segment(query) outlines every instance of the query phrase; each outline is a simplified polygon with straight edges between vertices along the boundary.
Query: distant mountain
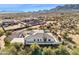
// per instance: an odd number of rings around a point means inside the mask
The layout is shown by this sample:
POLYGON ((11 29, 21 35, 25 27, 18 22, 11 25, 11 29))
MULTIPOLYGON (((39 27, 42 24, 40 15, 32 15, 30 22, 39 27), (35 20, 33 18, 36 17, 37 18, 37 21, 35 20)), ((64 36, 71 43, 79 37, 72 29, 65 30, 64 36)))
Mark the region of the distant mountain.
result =
POLYGON ((70 12, 75 11, 79 11, 79 4, 66 4, 68 5, 58 6, 55 8, 48 10, 40 10, 37 12, 49 12, 62 11, 70 11, 68 12, 72 11, 70 12))
POLYGON ((62 6, 58 6, 55 8, 48 11, 79 11, 79 4, 68 4, 66 5, 62 6))
POLYGON ((67 5, 62 6, 58 6, 54 9, 57 10, 79 10, 79 4, 69 4, 67 5))

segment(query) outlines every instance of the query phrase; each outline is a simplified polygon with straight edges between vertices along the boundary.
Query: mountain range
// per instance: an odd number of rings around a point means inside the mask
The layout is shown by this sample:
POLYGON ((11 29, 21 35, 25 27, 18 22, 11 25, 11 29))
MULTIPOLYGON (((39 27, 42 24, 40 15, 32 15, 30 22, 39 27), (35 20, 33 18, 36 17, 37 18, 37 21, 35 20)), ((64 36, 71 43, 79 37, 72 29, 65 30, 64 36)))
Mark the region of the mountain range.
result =
POLYGON ((79 11, 79 4, 65 4, 67 5, 59 6, 58 6, 52 9, 48 10, 41 10, 37 12, 51 12, 60 11, 64 11, 68 12, 66 11, 70 12, 74 11, 72 12, 79 11))

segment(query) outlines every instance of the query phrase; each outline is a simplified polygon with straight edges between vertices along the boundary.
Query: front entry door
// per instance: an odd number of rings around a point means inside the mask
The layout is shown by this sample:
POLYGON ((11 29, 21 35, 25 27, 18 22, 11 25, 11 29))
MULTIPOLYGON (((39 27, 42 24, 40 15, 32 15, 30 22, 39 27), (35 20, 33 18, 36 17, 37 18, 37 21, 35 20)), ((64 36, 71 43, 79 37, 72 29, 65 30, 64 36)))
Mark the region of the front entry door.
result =
POLYGON ((46 40, 48 39, 44 38, 44 42, 48 41, 46 40))

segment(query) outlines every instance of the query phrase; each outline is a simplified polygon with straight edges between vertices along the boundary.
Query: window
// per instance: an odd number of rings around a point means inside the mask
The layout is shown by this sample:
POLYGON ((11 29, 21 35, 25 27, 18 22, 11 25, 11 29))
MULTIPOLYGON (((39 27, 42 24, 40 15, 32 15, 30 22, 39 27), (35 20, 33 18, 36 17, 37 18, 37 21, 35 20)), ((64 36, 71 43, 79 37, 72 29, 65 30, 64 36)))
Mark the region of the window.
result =
POLYGON ((44 38, 44 42, 48 41, 46 40, 48 39, 44 38))
POLYGON ((35 39, 34 40, 35 42, 35 39))
POLYGON ((51 39, 48 39, 48 41, 51 41, 51 39))
POLYGON ((39 39, 38 40, 39 42, 39 39))
POLYGON ((40 40, 41 42, 41 39, 40 40))

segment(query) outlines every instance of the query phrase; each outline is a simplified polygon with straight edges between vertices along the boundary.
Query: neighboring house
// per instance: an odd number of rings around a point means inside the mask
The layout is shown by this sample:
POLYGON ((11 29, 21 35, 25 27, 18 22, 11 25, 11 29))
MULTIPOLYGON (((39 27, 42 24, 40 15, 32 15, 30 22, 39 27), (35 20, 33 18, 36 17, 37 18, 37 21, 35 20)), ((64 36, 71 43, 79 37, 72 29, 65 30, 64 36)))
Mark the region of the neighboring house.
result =
POLYGON ((36 19, 32 18, 34 19, 26 19, 21 21, 21 23, 24 23, 25 25, 34 26, 43 24, 46 23, 39 20, 38 21, 36 17, 36 19))
POLYGON ((7 37, 4 35, 0 37, 0 46, 1 50, 3 48, 5 48, 5 44, 4 39, 7 37))
POLYGON ((17 21, 12 19, 13 20, 9 19, 5 19, 7 20, 3 20, 2 23, 3 26, 6 27, 13 25, 16 25, 17 23, 17 21))
POLYGON ((24 38, 25 40, 25 44, 28 45, 35 43, 43 45, 43 44, 45 45, 48 44, 46 45, 53 44, 58 44, 62 43, 63 40, 62 39, 60 40, 56 38, 51 34, 53 33, 51 33, 47 30, 34 30, 29 33, 27 34, 29 35, 24 38))

